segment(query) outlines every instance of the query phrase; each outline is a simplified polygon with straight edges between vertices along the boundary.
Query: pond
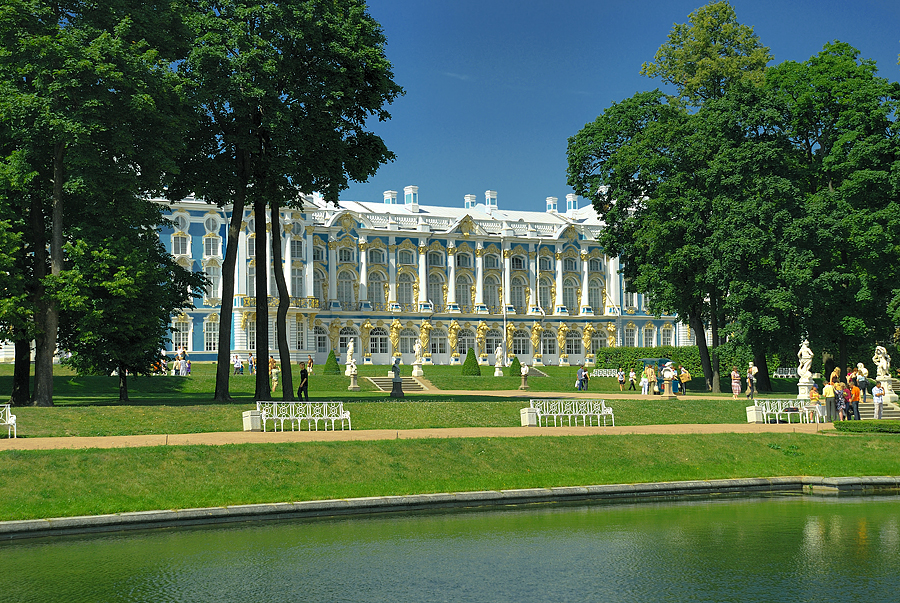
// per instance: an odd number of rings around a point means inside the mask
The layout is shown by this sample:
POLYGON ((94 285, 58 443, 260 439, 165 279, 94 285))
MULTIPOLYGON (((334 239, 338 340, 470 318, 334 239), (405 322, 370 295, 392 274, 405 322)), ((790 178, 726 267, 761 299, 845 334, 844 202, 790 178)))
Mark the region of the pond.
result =
POLYGON ((900 497, 829 497, 785 496, 664 503, 560 505, 533 505, 506 509, 251 523, 6 542, 0 545, 0 601, 134 602, 313 601, 573 601, 895 601, 900 590, 900 497))

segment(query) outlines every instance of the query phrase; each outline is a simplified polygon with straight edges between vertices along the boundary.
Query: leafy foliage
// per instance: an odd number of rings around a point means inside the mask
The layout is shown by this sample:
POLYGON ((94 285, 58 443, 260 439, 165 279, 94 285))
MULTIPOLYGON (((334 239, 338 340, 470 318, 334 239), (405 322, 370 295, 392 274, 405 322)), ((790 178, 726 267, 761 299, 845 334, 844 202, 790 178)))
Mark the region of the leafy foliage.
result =
POLYGON ((900 421, 890 420, 867 420, 865 421, 835 421, 834 426, 837 431, 849 433, 889 433, 900 434, 900 421))
POLYGON ((462 366, 461 374, 464 376, 481 376, 481 370, 476 357, 474 350, 469 347, 466 357, 462 366))
POLYGON ((521 364, 519 360, 518 356, 515 356, 507 369, 507 376, 516 377, 521 375, 521 364))

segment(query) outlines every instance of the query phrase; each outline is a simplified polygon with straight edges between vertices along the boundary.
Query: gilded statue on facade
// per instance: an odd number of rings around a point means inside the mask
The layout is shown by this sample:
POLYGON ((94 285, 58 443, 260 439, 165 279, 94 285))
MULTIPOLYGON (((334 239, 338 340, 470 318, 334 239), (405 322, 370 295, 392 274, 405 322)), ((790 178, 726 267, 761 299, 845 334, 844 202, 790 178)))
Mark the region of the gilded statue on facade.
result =
POLYGON ((482 319, 479 323, 476 329, 476 340, 480 354, 485 353, 485 342, 486 334, 489 329, 486 323, 482 319))
POLYGON ((425 319, 420 327, 419 340, 424 350, 428 350, 429 348, 430 332, 433 328, 429 320, 425 319))
POLYGON ((592 352, 592 339, 595 329, 591 323, 587 323, 583 330, 582 335, 582 340, 584 347, 585 354, 588 354, 592 352))
POLYGON ((400 334, 402 327, 400 321, 395 317, 390 326, 390 339, 392 346, 393 353, 397 353, 399 350, 399 346, 400 334))
POLYGON ((515 325, 511 322, 506 325, 506 348, 508 354, 513 348, 513 340, 516 329, 515 325))
POLYGON ((566 337, 569 330, 568 326, 561 322, 557 330, 557 341, 561 355, 566 348, 566 337))
POLYGON ((540 353, 541 347, 540 347, 543 329, 543 326, 537 321, 535 321, 531 329, 531 338, 530 338, 534 353, 540 353))
POLYGON ((329 334, 332 344, 332 348, 336 350, 338 349, 339 336, 341 328, 341 323, 338 318, 334 318, 331 322, 329 326, 329 334))
POLYGON ((460 326, 457 320, 453 319, 450 324, 448 328, 448 338, 450 349, 453 354, 457 354, 458 332, 459 334, 460 326))
POLYGON ((616 347, 617 336, 616 335, 616 327, 613 322, 608 323, 606 328, 607 332, 607 347, 616 347))

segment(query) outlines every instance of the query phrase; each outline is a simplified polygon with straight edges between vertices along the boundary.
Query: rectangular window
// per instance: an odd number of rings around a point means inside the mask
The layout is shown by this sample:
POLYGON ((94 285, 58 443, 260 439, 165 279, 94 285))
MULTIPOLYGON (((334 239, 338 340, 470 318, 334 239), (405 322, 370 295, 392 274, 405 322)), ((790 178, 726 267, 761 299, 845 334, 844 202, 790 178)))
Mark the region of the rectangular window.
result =
POLYGON ((327 334, 321 333, 316 333, 316 348, 318 353, 327 353, 329 350, 328 338, 327 334))
POLYGON ((247 339, 247 346, 249 350, 256 350, 256 327, 255 320, 248 320, 246 329, 247 339))
POLYGON ((219 331, 219 326, 218 322, 212 321, 207 321, 204 326, 204 335, 205 351, 210 352, 218 351, 217 350, 219 331))
POLYGON ((204 237, 204 256, 219 256, 219 238, 214 236, 204 237))
POLYGON ((188 253, 187 247, 188 242, 187 237, 179 236, 175 236, 173 239, 173 255, 187 255, 188 253))
POLYGON ((636 328, 626 328, 624 335, 624 347, 636 347, 636 328))
POLYGON ((295 239, 291 239, 290 244, 291 260, 299 260, 303 258, 303 251, 304 241, 295 239))
POLYGON ((253 237, 248 237, 247 241, 248 253, 248 257, 255 257, 256 253, 256 240, 255 236, 253 237))
POLYGON ((174 324, 174 329, 172 333, 173 350, 177 351, 179 349, 189 350, 190 323, 186 321, 176 321, 174 324))
POLYGON ((644 329, 644 338, 643 347, 655 347, 654 342, 654 331, 652 328, 644 329))
POLYGON ((663 328, 661 332, 661 346, 672 346, 672 329, 668 328, 663 328))
POLYGON ((324 248, 318 246, 314 247, 313 256, 313 261, 324 261, 325 255, 324 248))

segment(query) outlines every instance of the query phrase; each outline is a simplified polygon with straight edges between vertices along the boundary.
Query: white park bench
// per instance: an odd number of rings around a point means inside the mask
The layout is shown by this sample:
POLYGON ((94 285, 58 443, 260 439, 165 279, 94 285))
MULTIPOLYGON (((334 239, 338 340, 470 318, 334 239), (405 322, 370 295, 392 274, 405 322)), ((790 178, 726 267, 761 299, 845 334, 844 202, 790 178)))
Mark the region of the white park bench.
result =
POLYGON ((9 404, 4 405, 0 405, 0 427, 6 426, 8 430, 8 437, 17 437, 16 432, 16 416, 11 414, 11 408, 9 404))
POLYGON ((613 369, 603 368, 605 369, 595 368, 590 374, 590 378, 599 377, 613 377, 613 378, 617 376, 617 370, 613 369))
POLYGON ((298 431, 302 428, 302 421, 307 421, 307 430, 318 430, 318 422, 322 421, 324 430, 328 430, 328 423, 331 422, 331 429, 335 431, 335 423, 339 422, 342 428, 352 429, 349 411, 343 409, 343 402, 337 401, 318 402, 294 401, 267 401, 265 402, 257 402, 257 409, 260 413, 260 418, 265 432, 267 421, 273 421, 273 430, 277 431, 279 426, 284 432, 284 423, 289 422, 293 432, 295 423, 298 431))
POLYGON ((773 376, 775 378, 797 378, 798 376, 795 368, 777 368, 773 376))
POLYGON ((584 426, 591 426, 593 422, 592 417, 596 417, 598 427, 602 417, 603 425, 606 426, 606 417, 612 418, 612 426, 615 426, 613 409, 606 406, 604 400, 572 399, 530 399, 530 408, 535 409, 537 416, 537 422, 540 427, 542 417, 545 426, 549 426, 549 419, 552 418, 556 427, 558 417, 562 426, 563 417, 568 419, 568 425, 572 425, 573 418, 576 427, 580 416, 584 426))

